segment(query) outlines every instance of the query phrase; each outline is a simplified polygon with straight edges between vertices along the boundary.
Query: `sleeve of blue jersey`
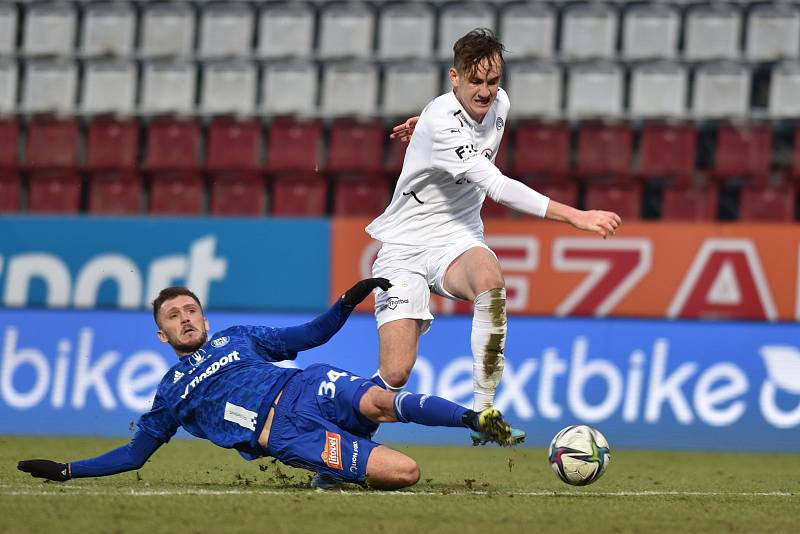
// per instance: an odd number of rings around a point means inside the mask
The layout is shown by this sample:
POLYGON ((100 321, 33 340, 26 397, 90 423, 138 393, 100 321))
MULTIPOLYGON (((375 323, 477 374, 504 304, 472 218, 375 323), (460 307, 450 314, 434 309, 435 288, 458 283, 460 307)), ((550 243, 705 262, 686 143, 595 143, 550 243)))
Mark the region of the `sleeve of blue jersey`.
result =
POLYGON ((128 444, 91 459, 86 459, 69 463, 72 478, 95 477, 106 476, 141 468, 150 456, 162 445, 161 441, 153 437, 146 432, 139 430, 128 444))

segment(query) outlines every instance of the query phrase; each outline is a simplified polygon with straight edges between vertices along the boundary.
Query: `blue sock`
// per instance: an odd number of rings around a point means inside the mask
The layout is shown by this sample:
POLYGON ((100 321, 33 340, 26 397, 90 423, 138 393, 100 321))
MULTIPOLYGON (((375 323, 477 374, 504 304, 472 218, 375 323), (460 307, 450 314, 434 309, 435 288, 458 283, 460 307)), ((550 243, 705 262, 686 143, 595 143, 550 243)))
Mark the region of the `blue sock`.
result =
POLYGON ((440 397, 402 392, 397 395, 394 400, 394 410, 398 421, 405 423, 411 422, 428 426, 465 427, 463 416, 469 411, 457 404, 440 397))

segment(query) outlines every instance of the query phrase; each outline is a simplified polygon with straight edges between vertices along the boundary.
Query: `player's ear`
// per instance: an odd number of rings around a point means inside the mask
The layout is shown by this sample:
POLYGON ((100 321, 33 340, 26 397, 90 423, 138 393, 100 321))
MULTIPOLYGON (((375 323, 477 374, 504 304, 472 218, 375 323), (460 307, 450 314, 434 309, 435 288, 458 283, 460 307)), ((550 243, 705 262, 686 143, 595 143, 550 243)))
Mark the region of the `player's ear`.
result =
POLYGON ((204 317, 204 322, 205 330, 208 332, 210 329, 210 325, 208 319, 204 317))
POLYGON ((157 338, 163 343, 167 343, 168 339, 167 335, 162 331, 164 330, 159 329, 156 333, 157 338))
POLYGON ((448 76, 450 81, 453 88, 455 88, 458 86, 459 76, 457 71, 454 67, 450 67, 448 72, 448 76))

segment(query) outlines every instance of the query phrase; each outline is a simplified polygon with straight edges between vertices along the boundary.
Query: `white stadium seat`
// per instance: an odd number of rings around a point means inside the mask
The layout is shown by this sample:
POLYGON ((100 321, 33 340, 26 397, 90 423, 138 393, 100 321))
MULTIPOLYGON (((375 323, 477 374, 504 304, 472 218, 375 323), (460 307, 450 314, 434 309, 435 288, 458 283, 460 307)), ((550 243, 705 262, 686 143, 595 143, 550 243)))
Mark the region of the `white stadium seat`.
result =
POLYGON ((253 63, 246 61, 218 61, 206 63, 203 67, 202 74, 200 109, 202 113, 214 114, 253 115, 256 110, 257 71, 253 63))
POLYGON ((768 110, 771 117, 780 119, 791 118, 800 118, 800 61, 785 61, 776 65, 771 71, 771 77, 768 110))
POLYGON ((555 11, 545 4, 531 3, 511 4, 500 13, 499 32, 498 38, 504 43, 507 50, 505 54, 505 59, 540 58, 548 58, 553 56, 555 45, 556 19, 555 11))
POLYGON ((261 91, 261 109, 264 113, 275 116, 284 115, 291 115, 310 116, 315 114, 317 108, 316 104, 318 91, 318 70, 314 63, 299 61, 268 63, 263 69, 261 91), (287 87, 291 87, 291 91, 287 91, 287 87))
POLYGON ((374 64, 362 62, 329 62, 323 66, 323 72, 321 109, 323 114, 328 117, 345 116, 358 116, 365 117, 374 116, 377 110, 378 88, 378 69, 374 64))
POLYGON ((567 114, 573 118, 617 118, 622 115, 623 89, 623 72, 621 67, 614 63, 602 61, 594 61, 590 63, 573 65, 569 70, 567 92, 567 114))
POLYGON ((99 4, 89 4, 84 10, 81 52, 84 56, 103 56, 107 55, 122 56, 129 56, 133 54, 136 31, 136 14, 132 6, 126 3, 103 3, 99 4))
POLYGON ((18 11, 14 4, 0 3, 0 56, 14 55, 16 49, 17 35, 17 30, 19 19, 18 11))
POLYGON ((390 116, 417 115, 429 101, 439 95, 440 70, 436 64, 428 62, 413 61, 401 63, 389 64, 384 67, 384 73, 382 97, 382 114, 390 116))
POLYGON ((695 72, 692 96, 692 111, 695 116, 702 119, 744 118, 750 109, 750 70, 743 65, 727 61, 722 61, 703 65, 697 68, 695 72))
POLYGON ((632 116, 638 118, 680 118, 686 115, 687 101, 688 73, 683 65, 669 61, 658 61, 639 65, 632 69, 630 83, 630 111, 632 116))
POLYGON ((302 3, 277 3, 275 4, 267 4, 262 10, 259 16, 259 40, 257 52, 259 57, 272 59, 283 58, 308 58, 312 56, 314 33, 314 12, 310 6, 302 3))
POLYGON ((739 46, 741 31, 741 15, 737 8, 727 4, 709 4, 689 8, 684 25, 684 55, 687 60, 694 61, 699 61, 719 59, 736 59, 739 55, 739 46))
POLYGON ((680 30, 680 14, 675 7, 663 4, 643 4, 632 6, 625 11, 623 24, 622 55, 626 60, 659 59, 671 59, 676 57, 680 30))
POLYGON ((16 60, 0 57, 0 115, 16 112, 17 87, 18 81, 18 68, 16 60))
POLYGON ((615 54, 617 35, 617 14, 613 8, 604 4, 578 4, 564 8, 562 15, 560 54, 566 59, 612 58, 615 54))
POLYGON ((391 59, 430 58, 433 52, 435 25, 435 16, 434 11, 429 5, 416 3, 404 3, 402 4, 391 4, 382 9, 379 18, 379 34, 378 54, 381 59, 391 59))
POLYGON ((372 46, 374 37, 375 25, 374 15, 371 7, 365 3, 357 2, 350 2, 346 3, 333 3, 329 5, 323 5, 320 15, 319 43, 317 49, 317 54, 320 58, 331 59, 356 58, 368 58, 372 53, 372 46))
POLYGON ((184 3, 158 3, 146 5, 143 9, 141 21, 141 33, 139 49, 142 55, 150 58, 176 56, 189 56, 193 53, 195 22, 195 12, 191 5, 184 3))
POLYGON ((78 69, 74 61, 63 59, 40 59, 27 61, 25 65, 25 79, 22 97, 22 110, 27 113, 42 113, 73 114, 75 110, 78 76, 78 69))
POLYGON ((229 56, 245 56, 250 55, 254 29, 254 15, 252 9, 247 3, 235 2, 214 2, 203 5, 200 17, 198 54, 202 57, 209 58, 219 58, 229 56))
POLYGON ((461 2, 456 4, 447 4, 441 8, 438 33, 438 58, 444 60, 453 60, 453 46, 457 40, 475 28, 484 28, 495 29, 495 14, 493 9, 486 4, 461 2))
POLYGON ((122 115, 132 115, 135 111, 137 80, 137 68, 134 62, 127 60, 96 60, 87 61, 84 65, 80 111, 86 115, 110 113, 122 115))
POLYGON ((31 5, 26 9, 22 53, 31 56, 73 55, 77 25, 77 11, 70 3, 44 3, 31 5))
POLYGON ((770 61, 785 58, 796 58, 800 53, 800 12, 796 6, 788 4, 774 4, 772 5, 757 5, 750 10, 747 22, 746 45, 745 49, 747 59, 757 61, 770 61))
POLYGON ((527 62, 508 62, 506 69, 507 83, 503 86, 507 91, 512 102, 509 114, 515 118, 529 118, 534 117, 555 118, 561 116, 561 101, 563 89, 561 66, 553 63, 542 61, 531 61, 527 62))
POLYGON ((196 87, 196 68, 192 62, 177 60, 168 60, 166 61, 151 61, 144 64, 142 75, 140 110, 146 114, 185 114, 194 112, 194 106, 196 87))

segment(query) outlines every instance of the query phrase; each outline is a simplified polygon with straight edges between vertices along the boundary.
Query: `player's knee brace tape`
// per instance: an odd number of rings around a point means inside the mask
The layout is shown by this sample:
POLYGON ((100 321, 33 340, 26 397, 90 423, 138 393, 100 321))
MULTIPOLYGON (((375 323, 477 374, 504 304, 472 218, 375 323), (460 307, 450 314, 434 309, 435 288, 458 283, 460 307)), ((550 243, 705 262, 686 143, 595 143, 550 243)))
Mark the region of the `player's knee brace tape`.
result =
POLYGON ((471 342, 473 357, 473 382, 475 395, 474 410, 479 411, 491 405, 493 401, 495 392, 502 376, 505 360, 504 355, 507 327, 506 304, 506 288, 494 288, 479 294, 474 301, 474 313, 472 325, 471 342))

